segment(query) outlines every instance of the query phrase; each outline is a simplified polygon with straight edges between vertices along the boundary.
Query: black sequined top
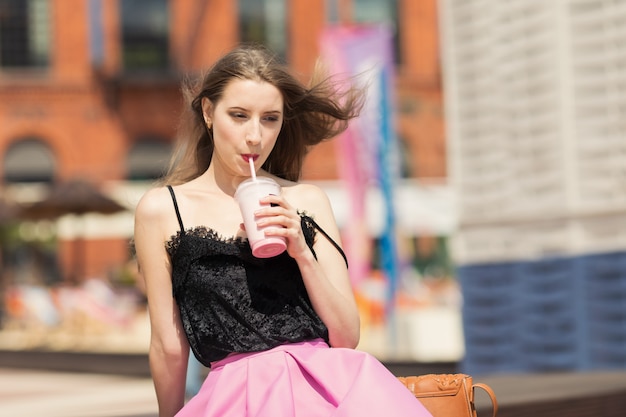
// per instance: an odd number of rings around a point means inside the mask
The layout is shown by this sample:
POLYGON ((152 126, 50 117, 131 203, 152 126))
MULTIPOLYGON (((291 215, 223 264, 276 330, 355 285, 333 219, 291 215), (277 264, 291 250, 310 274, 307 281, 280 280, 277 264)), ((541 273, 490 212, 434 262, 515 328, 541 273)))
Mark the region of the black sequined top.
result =
MULTIPOLYGON (((180 310, 181 320, 192 350, 199 361, 206 366, 234 352, 248 352, 266 350, 288 342, 297 342, 319 338, 328 341, 328 329, 313 309, 296 262, 285 252, 276 257, 261 259, 253 256, 247 240, 240 238, 223 238, 207 227, 196 227, 185 230, 179 212, 173 190, 169 186, 181 230, 166 243, 172 266, 173 294, 180 310)), ((301 214, 302 229, 307 243, 312 250, 317 229, 326 235, 309 216, 301 214)))

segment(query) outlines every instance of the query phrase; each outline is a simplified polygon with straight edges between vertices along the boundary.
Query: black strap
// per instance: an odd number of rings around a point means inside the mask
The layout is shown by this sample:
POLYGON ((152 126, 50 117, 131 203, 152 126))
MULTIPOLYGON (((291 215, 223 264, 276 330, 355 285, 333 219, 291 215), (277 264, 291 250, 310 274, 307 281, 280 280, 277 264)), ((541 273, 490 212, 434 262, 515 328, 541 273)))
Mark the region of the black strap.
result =
MULTIPOLYGON (((347 267, 348 267, 348 260, 343 250, 310 216, 303 215, 302 217, 308 221, 320 232, 325 236, 328 240, 338 251, 343 258, 347 267)), ((180 226, 181 231, 184 235, 185 231, 184 226, 182 221, 174 191, 171 185, 166 185, 171 195, 177 218, 180 226)))
POLYGON ((343 250, 318 224, 309 216, 304 215, 303 217, 305 217, 307 221, 311 223, 315 228, 316 229, 324 235, 334 247, 338 250, 340 254, 343 258, 346 264, 346 267, 348 267, 348 261, 346 256, 343 250))
POLYGON ((175 194, 171 185, 167 185, 167 187, 169 191, 172 198, 173 203, 178 221, 180 226, 181 232, 181 233, 185 234, 185 231, 182 220, 179 210, 175 194))

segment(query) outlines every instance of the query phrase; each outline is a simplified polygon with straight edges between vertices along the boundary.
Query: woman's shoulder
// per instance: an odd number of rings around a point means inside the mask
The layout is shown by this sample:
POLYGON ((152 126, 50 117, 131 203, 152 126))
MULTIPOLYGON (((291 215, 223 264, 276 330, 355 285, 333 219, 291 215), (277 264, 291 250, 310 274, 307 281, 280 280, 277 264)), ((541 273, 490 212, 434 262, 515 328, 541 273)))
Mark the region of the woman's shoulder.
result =
POLYGON ((319 185, 308 183, 292 183, 282 187, 286 199, 299 210, 311 213, 315 213, 323 210, 327 210, 330 206, 329 198, 324 190, 319 185))
POLYGON ((172 204, 172 198, 168 189, 165 185, 151 188, 145 192, 137 204, 135 212, 137 216, 149 220, 158 220, 164 215, 166 208, 170 208, 172 204))
POLYGON ((322 194, 326 194, 323 190, 319 185, 311 183, 306 182, 302 182, 284 181, 283 187, 297 193, 303 193, 307 194, 311 193, 322 194))

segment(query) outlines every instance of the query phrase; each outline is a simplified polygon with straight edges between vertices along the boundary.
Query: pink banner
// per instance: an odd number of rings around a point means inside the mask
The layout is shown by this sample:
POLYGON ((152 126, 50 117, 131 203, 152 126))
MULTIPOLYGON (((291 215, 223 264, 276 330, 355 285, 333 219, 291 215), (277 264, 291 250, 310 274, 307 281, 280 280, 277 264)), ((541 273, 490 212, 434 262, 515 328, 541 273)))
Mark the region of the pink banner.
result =
POLYGON ((378 156, 379 149, 382 142, 382 115, 380 107, 383 75, 392 64, 391 39, 391 32, 387 27, 379 25, 346 26, 329 27, 324 30, 321 37, 321 51, 333 74, 348 77, 358 75, 360 80, 369 84, 367 101, 360 118, 354 121, 346 132, 337 141, 339 174, 346 185, 350 203, 350 219, 344 228, 342 237, 350 265, 350 277, 355 288, 371 274, 372 238, 367 225, 365 202, 368 186, 376 182, 380 174, 378 156))

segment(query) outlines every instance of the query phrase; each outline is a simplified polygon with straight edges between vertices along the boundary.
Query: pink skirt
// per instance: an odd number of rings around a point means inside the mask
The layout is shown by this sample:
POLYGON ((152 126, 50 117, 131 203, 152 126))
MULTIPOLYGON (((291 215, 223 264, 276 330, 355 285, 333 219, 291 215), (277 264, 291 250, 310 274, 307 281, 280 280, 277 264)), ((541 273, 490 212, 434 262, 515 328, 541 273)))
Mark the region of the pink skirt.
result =
POLYGON ((268 351, 230 355, 224 359, 213 363, 211 369, 198 394, 192 398, 176 416, 181 417, 377 417, 383 416, 406 417, 431 417, 431 415, 406 387, 376 359, 367 353, 351 349, 331 348, 320 340, 282 345, 268 351))

